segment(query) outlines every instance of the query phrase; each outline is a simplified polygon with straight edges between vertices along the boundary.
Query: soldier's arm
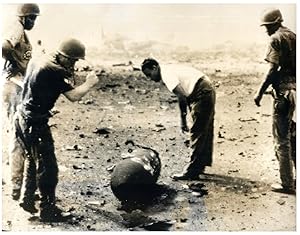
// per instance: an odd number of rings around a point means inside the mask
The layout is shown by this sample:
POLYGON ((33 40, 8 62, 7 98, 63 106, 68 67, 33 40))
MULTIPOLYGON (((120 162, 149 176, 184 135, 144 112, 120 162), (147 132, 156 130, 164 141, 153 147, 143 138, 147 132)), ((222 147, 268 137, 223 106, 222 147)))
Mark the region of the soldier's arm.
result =
POLYGON ((272 84, 273 80, 274 77, 278 69, 278 65, 273 63, 270 63, 270 67, 265 78, 260 87, 254 99, 255 102, 257 106, 260 106, 260 102, 262 98, 263 95, 269 86, 272 84))
POLYGON ((93 71, 87 75, 86 80, 83 84, 71 90, 64 93, 63 93, 66 98, 73 102, 76 101, 80 100, 89 90, 97 84, 99 80, 95 72, 93 71))
POLYGON ((187 112, 187 105, 188 107, 186 96, 187 98, 187 95, 185 91, 183 89, 180 84, 176 86, 173 91, 175 93, 178 98, 180 111, 181 113, 181 126, 182 132, 187 132, 189 130, 187 124, 186 118, 187 112))
POLYGON ((14 61, 13 54, 14 48, 12 44, 7 40, 4 40, 2 44, 2 58, 4 58, 6 60, 10 61, 12 64, 14 61))

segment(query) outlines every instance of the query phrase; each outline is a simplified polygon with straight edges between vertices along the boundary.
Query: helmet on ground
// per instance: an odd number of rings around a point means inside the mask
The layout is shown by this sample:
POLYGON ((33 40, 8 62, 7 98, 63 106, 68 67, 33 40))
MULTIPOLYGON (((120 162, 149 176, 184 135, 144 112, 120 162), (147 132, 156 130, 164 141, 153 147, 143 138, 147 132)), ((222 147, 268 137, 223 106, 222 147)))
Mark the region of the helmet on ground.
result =
POLYGON ((64 56, 69 58, 76 59, 84 59, 85 57, 85 47, 79 40, 71 38, 72 39, 67 39, 62 42, 59 47, 58 52, 64 56))
POLYGON ((261 26, 265 25, 276 24, 274 23, 279 23, 283 22, 282 14, 281 13, 279 9, 275 8, 269 8, 271 9, 266 9, 263 13, 261 19, 261 26))
POLYGON ((152 196, 152 193, 155 191, 156 183, 159 177, 161 168, 161 163, 159 155, 156 151, 149 148, 147 149, 138 148, 134 150, 130 153, 130 157, 124 159, 117 164, 112 172, 110 185, 113 193, 120 201, 141 201, 152 196))
POLYGON ((38 5, 33 3, 24 3, 26 4, 22 4, 18 6, 17 11, 17 15, 20 16, 36 15, 36 16, 40 14, 40 10, 38 5))

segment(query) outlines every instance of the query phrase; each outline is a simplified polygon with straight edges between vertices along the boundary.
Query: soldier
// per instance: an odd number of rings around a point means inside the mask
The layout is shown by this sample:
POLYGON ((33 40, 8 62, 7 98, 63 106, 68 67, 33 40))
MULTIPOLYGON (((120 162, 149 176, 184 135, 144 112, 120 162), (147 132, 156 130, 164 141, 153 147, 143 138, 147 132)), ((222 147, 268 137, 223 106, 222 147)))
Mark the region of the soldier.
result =
POLYGON ((181 174, 177 174, 173 176, 173 179, 178 180, 189 180, 198 179, 200 174, 204 173, 205 167, 212 165, 214 116, 215 112, 215 91, 208 77, 200 71, 191 67, 180 65, 160 65, 155 59, 145 59, 142 65, 142 70, 144 74, 152 80, 158 82, 162 80, 170 91, 176 94, 178 98, 181 115, 181 128, 182 132, 188 132, 189 130, 186 119, 187 113, 187 107, 189 107, 193 122, 193 124, 190 130, 191 136, 191 147, 193 148, 193 152, 191 156, 190 163, 186 166, 181 174))
POLYGON ((35 21, 40 12, 39 8, 37 4, 26 4, 19 5, 17 12, 18 19, 9 35, 6 36, 4 41, 2 45, 2 56, 5 60, 4 72, 6 80, 3 90, 3 99, 6 111, 8 117, 12 117, 16 109, 22 88, 22 81, 26 71, 27 66, 32 55, 32 47, 28 37, 25 30, 30 30, 34 27, 35 21))
MULTIPOLYGON (((39 8, 37 4, 26 4, 18 5, 17 14, 18 18, 9 35, 5 39, 2 45, 2 56, 5 60, 4 72, 4 76, 6 80, 2 89, 3 91, 2 97, 3 101, 3 106, 6 117, 2 119, 8 122, 6 126, 10 132, 11 131, 12 125, 12 119, 13 115, 16 111, 17 104, 19 103, 23 84, 23 79, 28 64, 32 54, 32 48, 25 30, 30 30, 34 27, 35 21, 40 12, 39 8)), ((14 200, 18 200, 20 196, 21 184, 23 176, 24 160, 18 156, 14 159, 9 159, 11 173, 12 189, 12 197, 14 200)), ((15 151, 11 149, 8 151, 15 151)))
POLYGON ((275 154, 279 162, 279 166, 281 185, 272 185, 273 191, 288 193, 294 193, 295 191, 293 168, 293 162, 296 168, 296 119, 295 115, 296 99, 296 34, 286 27, 282 25, 283 20, 282 15, 279 9, 268 9, 263 12, 261 26, 265 26, 270 39, 268 50, 265 60, 269 63, 270 68, 254 99, 256 105, 259 106, 263 95, 269 86, 272 85, 274 97, 273 112, 273 132, 275 148, 275 154))
POLYGON ((84 59, 85 55, 85 46, 79 41, 75 39, 68 39, 63 41, 54 56, 45 56, 36 60, 32 60, 29 65, 24 80, 24 88, 22 94, 21 102, 14 117, 14 132, 16 135, 13 143, 14 147, 13 158, 17 155, 21 155, 25 159, 24 180, 24 194, 20 204, 23 209, 31 213, 37 213, 34 200, 34 195, 37 188, 39 189, 41 198, 40 205, 40 217, 41 221, 61 221, 66 218, 61 209, 56 206, 55 199, 55 191, 58 180, 58 168, 54 148, 54 143, 48 121, 50 116, 49 112, 53 107, 60 94, 62 94, 71 101, 77 101, 82 97, 99 81, 94 71, 87 75, 86 80, 82 85, 74 88, 67 82, 74 76, 74 64, 80 59, 84 59))

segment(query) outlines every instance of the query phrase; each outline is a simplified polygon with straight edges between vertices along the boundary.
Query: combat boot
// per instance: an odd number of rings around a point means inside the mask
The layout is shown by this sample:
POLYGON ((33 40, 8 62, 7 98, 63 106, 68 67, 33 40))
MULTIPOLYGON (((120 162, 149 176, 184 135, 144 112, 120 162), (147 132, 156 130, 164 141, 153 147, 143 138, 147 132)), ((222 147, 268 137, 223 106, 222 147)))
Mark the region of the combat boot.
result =
POLYGON ((21 188, 22 182, 19 180, 13 180, 12 185, 12 190, 11 195, 12 199, 17 201, 18 200, 20 199, 21 192, 21 188))
POLYGON ((281 184, 272 184, 271 187, 273 192, 288 194, 290 194, 295 195, 296 193, 295 187, 291 186, 285 186, 281 184))
POLYGON ((200 178, 199 179, 199 174, 204 174, 205 168, 205 166, 201 166, 203 165, 199 166, 198 167, 197 171, 192 171, 187 169, 189 167, 185 167, 187 168, 183 170, 183 172, 179 174, 174 174, 171 178, 175 180, 199 180, 200 178), (191 173, 192 172, 194 173, 191 173), (195 173, 196 172, 198 173, 195 173))
POLYGON ((41 208, 40 215, 40 221, 43 222, 65 222, 71 219, 72 217, 71 213, 67 212, 65 212, 61 209, 56 206, 55 204, 51 203, 52 204, 45 205, 45 206, 41 208))
POLYGON ((38 211, 35 206, 35 201, 33 196, 31 197, 24 197, 22 201, 19 205, 26 211, 32 214, 37 213, 38 211))
POLYGON ((21 190, 19 189, 13 189, 11 194, 12 198, 12 199, 16 201, 19 200, 21 192, 21 190))

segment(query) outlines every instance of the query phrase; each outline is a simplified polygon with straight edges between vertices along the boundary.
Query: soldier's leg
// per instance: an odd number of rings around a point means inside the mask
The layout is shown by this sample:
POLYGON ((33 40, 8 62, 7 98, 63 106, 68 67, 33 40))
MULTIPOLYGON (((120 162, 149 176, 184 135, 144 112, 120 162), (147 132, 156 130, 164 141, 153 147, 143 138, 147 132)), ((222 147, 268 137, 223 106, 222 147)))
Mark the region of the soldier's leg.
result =
POLYGON ((2 96, 4 111, 6 114, 7 119, 8 117, 9 122, 12 122, 13 120, 13 116, 15 113, 17 109, 17 106, 20 102, 22 88, 13 82, 12 81, 8 81, 4 83, 3 88, 2 96))
POLYGON ((295 170, 296 168, 296 123, 292 121, 291 126, 290 133, 291 131, 291 147, 292 159, 294 164, 295 170))
POLYGON ((54 143, 51 132, 49 127, 45 127, 42 132, 41 139, 39 146, 39 153, 37 173, 38 186, 40 191, 41 196, 40 209, 40 218, 44 221, 52 221, 61 220, 62 214, 62 210, 56 207, 56 194, 55 192, 58 181, 58 169, 57 162, 55 154, 54 143))
POLYGON ((288 108, 286 100, 284 98, 280 98, 275 100, 274 104, 273 125, 274 145, 275 149, 275 153, 279 163, 280 178, 282 183, 282 187, 287 189, 291 189, 294 187, 293 176, 292 156, 291 143, 290 122, 288 116, 288 108))
POLYGON ((15 201, 19 199, 22 185, 23 178, 24 164, 24 159, 26 154, 26 150, 24 144, 20 138, 18 136, 17 132, 20 132, 21 130, 17 128, 18 123, 18 119, 17 116, 14 120, 14 125, 12 131, 9 136, 10 140, 9 147, 9 159, 10 171, 12 187, 12 197, 15 201))
POLYGON ((20 205, 23 209, 31 213, 35 213, 38 211, 35 206, 35 192, 37 188, 36 175, 36 159, 37 153, 36 146, 33 144, 31 148, 30 154, 26 156, 25 160, 24 169, 24 193, 21 204, 20 205))

